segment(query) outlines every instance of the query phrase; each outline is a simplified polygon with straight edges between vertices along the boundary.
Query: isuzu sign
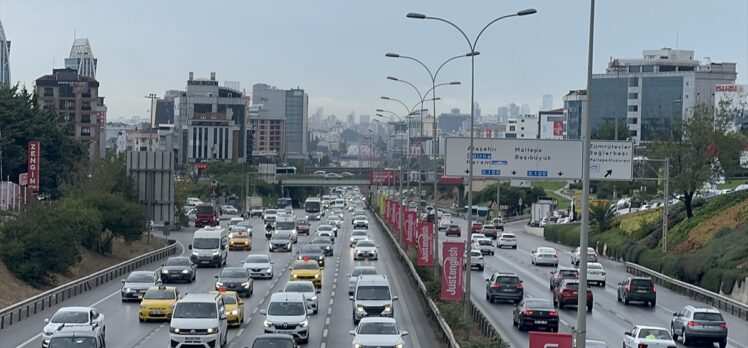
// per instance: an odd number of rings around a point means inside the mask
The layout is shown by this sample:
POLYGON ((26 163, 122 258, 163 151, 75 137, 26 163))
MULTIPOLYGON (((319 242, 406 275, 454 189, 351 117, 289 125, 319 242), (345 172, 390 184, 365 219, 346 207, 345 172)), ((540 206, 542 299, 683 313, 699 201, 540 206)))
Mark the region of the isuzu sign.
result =
POLYGON ((28 182, 28 186, 32 189, 32 192, 39 192, 40 168, 40 141, 28 141, 28 174, 27 178, 28 182))
POLYGON ((571 334, 559 333, 535 332, 529 332, 529 348, 572 348, 573 344, 573 339, 571 334))
POLYGON ((458 242, 448 242, 443 244, 443 248, 442 252, 443 258, 440 296, 442 300, 451 301, 461 301, 463 294, 463 270, 465 250, 464 243, 458 242))
POLYGON ((405 214, 405 245, 412 245, 416 243, 416 237, 415 232, 416 234, 417 216, 417 212, 407 211, 405 214))
POLYGON ((432 237, 433 225, 432 223, 419 223, 418 225, 416 238, 417 242, 417 266, 432 266, 433 260, 433 246, 434 242, 432 237))

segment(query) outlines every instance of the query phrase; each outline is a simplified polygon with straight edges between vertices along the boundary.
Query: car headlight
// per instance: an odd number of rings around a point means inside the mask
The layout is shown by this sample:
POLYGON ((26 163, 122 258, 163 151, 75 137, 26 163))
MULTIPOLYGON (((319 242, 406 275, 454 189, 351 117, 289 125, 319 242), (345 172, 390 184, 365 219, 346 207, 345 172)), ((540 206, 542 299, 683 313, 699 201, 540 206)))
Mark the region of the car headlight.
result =
POLYGON ((231 312, 226 314, 237 315, 238 315, 239 312, 238 309, 233 309, 235 310, 229 311, 231 312))
POLYGON ((124 289, 123 291, 128 293, 133 291, 132 290, 131 288, 124 288, 124 289))
POLYGON ((147 305, 146 304, 141 302, 139 306, 142 310, 143 309, 147 308, 147 305))
POLYGON ((211 254, 214 256, 216 256, 220 254, 220 252, 219 251, 215 251, 211 254))
POLYGON ((249 282, 244 282, 246 283, 242 283, 241 285, 246 288, 248 288, 250 286, 249 282))
POLYGON ((299 323, 299 326, 303 328, 308 326, 309 323, 308 320, 304 320, 299 323))
POLYGON ((207 328, 207 333, 210 334, 218 332, 218 327, 207 328))
POLYGON ((169 305, 169 309, 173 310, 175 308, 176 304, 177 303, 173 303, 169 305))
POLYGON ((320 274, 315 274, 315 279, 319 279, 320 278, 320 274))
POLYGON ((354 343, 354 348, 361 348, 361 345, 358 343, 354 343))
POLYGON ((317 296, 313 296, 309 299, 312 301, 316 301, 317 300, 317 296))
POLYGON ((162 269, 162 273, 167 274, 168 272, 168 270, 164 269, 162 269))
POLYGON ((221 282, 219 281, 215 283, 216 287, 222 287, 224 284, 221 282))
POLYGON ((186 269, 181 272, 184 274, 188 274, 190 271, 187 269, 186 269))
POLYGON ((197 256, 198 254, 199 253, 195 250, 193 250, 192 254, 193 256, 197 256))
POLYGON ((403 344, 398 344, 394 347, 397 348, 403 348, 403 344))
POLYGON ((266 272, 272 272, 272 268, 269 268, 264 271, 266 272))
POLYGON ((386 305, 384 308, 384 312, 387 312, 388 313, 392 311, 392 309, 390 305, 386 305))
POLYGON ((358 313, 359 312, 364 312, 364 307, 361 305, 357 305, 356 309, 358 313))
POLYGON ((266 319, 263 323, 266 328, 269 328, 273 326, 273 323, 267 320, 266 319))
POLYGON ((170 328, 170 332, 173 333, 179 334, 180 333, 180 329, 179 328, 171 327, 170 328))
POLYGON ((291 274, 291 277, 295 279, 296 277, 297 279, 297 275, 295 274, 291 274))

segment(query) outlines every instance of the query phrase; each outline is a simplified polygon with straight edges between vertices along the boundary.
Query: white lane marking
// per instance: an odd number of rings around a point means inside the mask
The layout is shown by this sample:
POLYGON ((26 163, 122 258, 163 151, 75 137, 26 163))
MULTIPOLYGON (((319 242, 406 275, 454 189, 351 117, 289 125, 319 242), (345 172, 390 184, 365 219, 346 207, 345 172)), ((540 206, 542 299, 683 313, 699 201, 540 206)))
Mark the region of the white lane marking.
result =
POLYGON ((328 334, 328 329, 325 329, 323 332, 322 336, 323 338, 327 338, 328 334))
POLYGON ((26 341, 25 341, 18 346, 18 348, 23 347, 28 344, 37 339, 41 337, 41 333, 32 337, 26 341))
POLYGON ((320 346, 320 348, 326 348, 326 342, 322 342, 320 346))
POLYGON ((237 332, 237 336, 241 336, 243 333, 245 329, 243 328, 242 328, 237 332))
POLYGON ((334 302, 334 299, 331 298, 330 301, 330 306, 332 306, 334 302))
POLYGON ((330 319, 328 316, 325 321, 325 325, 328 326, 330 323, 330 319))

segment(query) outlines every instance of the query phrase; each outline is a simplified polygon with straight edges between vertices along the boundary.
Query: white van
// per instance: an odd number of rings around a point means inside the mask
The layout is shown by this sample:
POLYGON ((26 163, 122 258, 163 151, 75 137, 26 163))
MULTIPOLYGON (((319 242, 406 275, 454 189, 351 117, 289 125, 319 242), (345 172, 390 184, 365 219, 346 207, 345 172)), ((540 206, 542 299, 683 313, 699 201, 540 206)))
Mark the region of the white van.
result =
POLYGON ((290 233, 292 242, 297 244, 298 236, 296 225, 296 220, 294 215, 289 215, 283 214, 285 215, 278 215, 275 224, 275 233, 282 232, 286 232, 290 233))
POLYGON ((222 294, 196 293, 186 295, 176 303, 170 322, 170 347, 223 347, 227 345, 228 321, 222 294))
POLYGON ((188 248, 193 251, 190 258, 193 263, 199 266, 204 265, 219 267, 226 264, 228 257, 228 234, 227 230, 218 226, 206 227, 196 231, 193 237, 193 241, 188 248))

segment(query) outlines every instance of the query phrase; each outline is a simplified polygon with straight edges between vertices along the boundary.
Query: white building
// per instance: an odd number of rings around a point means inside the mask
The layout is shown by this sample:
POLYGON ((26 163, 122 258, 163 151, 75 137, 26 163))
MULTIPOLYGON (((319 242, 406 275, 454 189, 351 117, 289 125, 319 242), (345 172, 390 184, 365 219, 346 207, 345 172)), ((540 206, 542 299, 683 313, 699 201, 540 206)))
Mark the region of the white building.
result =
POLYGON ((97 65, 98 61, 94 56, 88 38, 81 38, 79 39, 75 39, 70 52, 70 56, 64 60, 66 68, 73 69, 77 71, 79 75, 94 78, 96 78, 97 65))
POLYGON ((0 87, 10 87, 11 84, 10 79, 10 66, 9 59, 11 41, 7 40, 5 34, 4 29, 0 21, 0 87))
POLYGON ((539 130, 538 117, 534 115, 523 115, 516 119, 510 119, 503 137, 510 139, 537 139, 539 130))

